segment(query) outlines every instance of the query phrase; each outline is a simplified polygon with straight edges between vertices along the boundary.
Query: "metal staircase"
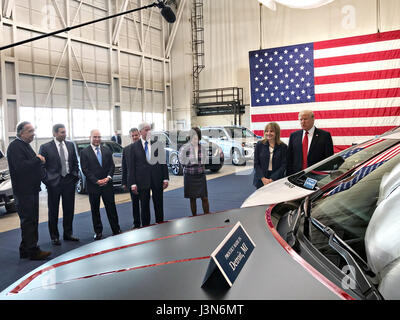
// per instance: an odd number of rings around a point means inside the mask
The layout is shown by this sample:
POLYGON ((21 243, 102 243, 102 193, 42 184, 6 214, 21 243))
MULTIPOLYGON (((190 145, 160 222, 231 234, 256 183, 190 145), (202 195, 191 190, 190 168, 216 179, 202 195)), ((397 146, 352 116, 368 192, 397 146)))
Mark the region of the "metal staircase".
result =
POLYGON ((199 94, 199 74, 205 68, 204 61, 204 34, 203 11, 203 0, 192 0, 192 13, 191 17, 192 35, 192 42, 193 64, 193 73, 192 77, 193 87, 193 104, 195 107, 198 102, 199 94))
POLYGON ((198 91, 197 102, 195 106, 197 116, 220 115, 234 115, 234 125, 241 124, 241 120, 240 115, 245 113, 245 106, 243 102, 243 88, 233 87, 228 87, 224 88, 220 88, 201 90, 198 91))

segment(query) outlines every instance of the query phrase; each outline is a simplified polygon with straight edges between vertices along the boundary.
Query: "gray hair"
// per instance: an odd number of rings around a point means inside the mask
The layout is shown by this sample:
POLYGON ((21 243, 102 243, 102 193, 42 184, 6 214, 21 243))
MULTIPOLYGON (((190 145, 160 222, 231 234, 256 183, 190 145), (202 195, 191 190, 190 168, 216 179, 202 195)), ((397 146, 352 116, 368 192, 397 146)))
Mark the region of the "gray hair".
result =
POLYGON ((19 137, 21 136, 22 131, 23 131, 25 126, 32 123, 28 122, 29 121, 23 121, 18 124, 17 123, 16 130, 16 136, 19 137))
POLYGON ((133 129, 132 127, 129 131, 130 135, 132 132, 139 131, 138 128, 134 127, 133 129))
POLYGON ((138 127, 138 130, 141 131, 144 127, 149 126, 151 129, 151 125, 149 123, 145 122, 141 123, 140 123, 138 127))
POLYGON ((97 129, 92 129, 90 132, 90 136, 92 136, 93 132, 97 131, 101 134, 99 130, 97 129))
POLYGON ((53 133, 58 133, 58 131, 60 128, 64 128, 65 130, 65 125, 63 124, 55 124, 53 127, 53 133))

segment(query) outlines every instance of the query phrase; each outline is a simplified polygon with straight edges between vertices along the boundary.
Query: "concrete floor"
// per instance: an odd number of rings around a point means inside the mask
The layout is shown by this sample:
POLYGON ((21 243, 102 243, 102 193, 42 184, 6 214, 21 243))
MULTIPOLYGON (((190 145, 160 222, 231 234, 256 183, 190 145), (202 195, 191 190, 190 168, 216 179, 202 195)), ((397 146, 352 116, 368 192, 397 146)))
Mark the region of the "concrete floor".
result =
MULTIPOLYGON (((253 161, 247 161, 246 166, 241 167, 237 167, 230 164, 225 164, 219 172, 213 173, 207 170, 207 180, 218 178, 227 175, 236 173, 237 174, 252 174, 253 165, 253 161)), ((5 209, 0 207, 0 232, 3 232, 19 228, 20 226, 20 221, 17 213, 5 214, 5 209)), ((42 190, 39 195, 39 223, 46 222, 48 219, 47 192, 45 186, 42 184, 42 190)), ((75 214, 85 212, 90 210, 89 200, 87 195, 76 194, 75 201, 75 214)), ((183 187, 183 176, 175 176, 170 173, 169 178, 170 178, 169 185, 165 192, 183 187)), ((118 204, 130 201, 130 193, 116 190, 115 198, 116 204, 118 204)), ((61 204, 60 205, 60 219, 62 216, 61 204)), ((100 207, 104 207, 102 203, 100 207)))

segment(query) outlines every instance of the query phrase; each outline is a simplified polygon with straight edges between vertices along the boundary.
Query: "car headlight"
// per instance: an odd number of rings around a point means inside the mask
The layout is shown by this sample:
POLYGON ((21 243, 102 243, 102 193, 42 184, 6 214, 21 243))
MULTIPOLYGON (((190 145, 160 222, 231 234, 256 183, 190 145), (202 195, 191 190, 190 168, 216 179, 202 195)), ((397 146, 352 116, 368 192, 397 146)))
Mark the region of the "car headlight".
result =
POLYGON ((222 149, 218 147, 217 149, 216 147, 213 151, 213 158, 220 156, 222 152, 222 149))
POLYGON ((0 173, 0 179, 2 180, 6 180, 10 179, 10 175, 9 170, 5 170, 1 172, 0 173))

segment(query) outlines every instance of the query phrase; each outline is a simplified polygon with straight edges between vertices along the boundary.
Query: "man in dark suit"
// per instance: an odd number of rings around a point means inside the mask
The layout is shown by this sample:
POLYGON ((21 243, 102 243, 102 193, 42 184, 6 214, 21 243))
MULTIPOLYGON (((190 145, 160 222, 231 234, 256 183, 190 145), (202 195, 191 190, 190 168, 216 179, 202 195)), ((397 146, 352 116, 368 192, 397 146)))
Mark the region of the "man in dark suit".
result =
POLYGON ((164 221, 163 204, 163 190, 168 187, 169 176, 166 161, 165 149, 161 142, 151 142, 151 129, 150 125, 146 123, 139 124, 139 131, 141 136, 140 140, 133 144, 131 152, 131 162, 133 165, 133 169, 127 179, 128 186, 130 186, 132 192, 139 195, 141 206, 141 214, 142 226, 146 226, 150 224, 150 190, 152 191, 152 195, 155 212, 156 223, 160 223, 164 221))
POLYGON ((113 234, 114 235, 121 234, 115 202, 112 178, 115 169, 115 165, 113 161, 111 149, 101 145, 101 133, 96 129, 91 131, 90 140, 91 144, 86 148, 81 151, 80 159, 82 171, 86 177, 88 194, 91 208, 93 225, 95 233, 94 239, 99 241, 102 237, 103 226, 102 225, 100 213, 100 197, 102 198, 113 234))
POLYGON ((20 219, 22 240, 19 249, 21 259, 26 258, 33 260, 42 260, 48 257, 52 253, 47 251, 42 251, 37 244, 38 240, 39 201, 40 184, 45 172, 42 166, 45 162, 45 158, 41 155, 35 153, 30 144, 33 140, 35 134, 35 130, 31 123, 24 121, 17 125, 16 131, 17 133, 17 138, 9 144, 7 155, 13 191, 17 206, 18 215, 20 219))
POLYGON ((306 168, 334 154, 333 147, 333 143, 332 138, 329 132, 316 128, 314 125, 315 118, 313 112, 309 110, 304 110, 299 113, 299 118, 302 129, 294 132, 290 135, 288 150, 287 175, 290 175, 306 168))
POLYGON ((115 131, 115 135, 111 137, 111 140, 119 144, 120 146, 122 143, 121 135, 118 134, 118 131, 115 131))
POLYGON ((137 128, 132 128, 129 132, 131 139, 132 143, 127 146, 123 149, 122 164, 122 184, 124 189, 129 189, 132 202, 133 224, 133 229, 138 228, 141 226, 140 212, 139 195, 134 193, 131 189, 127 187, 128 183, 128 175, 133 175, 133 170, 132 157, 131 155, 133 144, 140 139, 140 134, 137 128))
POLYGON ((44 167, 46 171, 46 175, 43 181, 47 188, 48 196, 48 223, 50 236, 53 245, 62 245, 59 239, 58 224, 59 207, 60 199, 62 197, 63 219, 63 239, 67 241, 79 241, 78 238, 73 237, 73 229, 72 227, 74 214, 75 192, 75 186, 78 179, 78 162, 76 152, 72 142, 66 141, 66 127, 62 124, 57 124, 53 126, 53 140, 41 146, 39 152, 46 160, 44 167))

